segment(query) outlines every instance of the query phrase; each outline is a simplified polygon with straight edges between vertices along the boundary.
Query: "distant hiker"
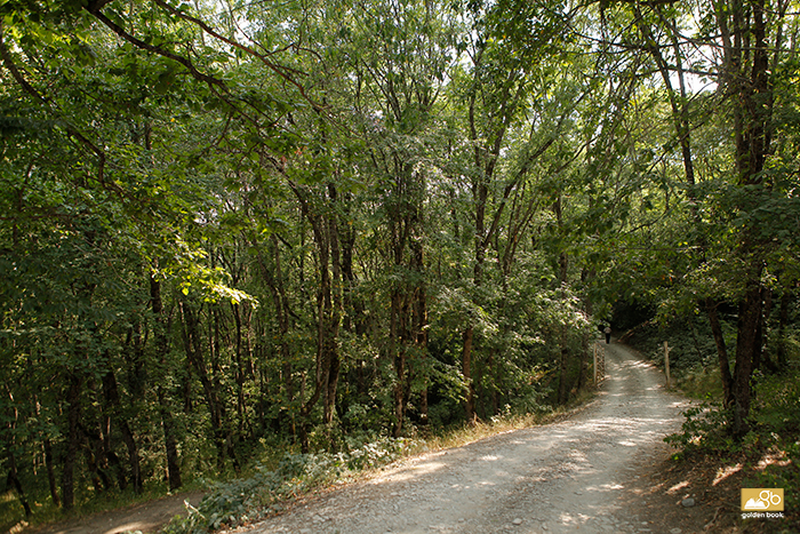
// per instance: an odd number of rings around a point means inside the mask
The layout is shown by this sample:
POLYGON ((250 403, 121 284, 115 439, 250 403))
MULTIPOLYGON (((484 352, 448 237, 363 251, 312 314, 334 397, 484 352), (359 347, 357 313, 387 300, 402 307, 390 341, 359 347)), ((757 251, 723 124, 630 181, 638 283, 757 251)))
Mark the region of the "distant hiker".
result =
POLYGON ((606 340, 606 343, 608 344, 610 343, 611 331, 612 331, 610 326, 606 326, 604 329, 605 336, 606 340))

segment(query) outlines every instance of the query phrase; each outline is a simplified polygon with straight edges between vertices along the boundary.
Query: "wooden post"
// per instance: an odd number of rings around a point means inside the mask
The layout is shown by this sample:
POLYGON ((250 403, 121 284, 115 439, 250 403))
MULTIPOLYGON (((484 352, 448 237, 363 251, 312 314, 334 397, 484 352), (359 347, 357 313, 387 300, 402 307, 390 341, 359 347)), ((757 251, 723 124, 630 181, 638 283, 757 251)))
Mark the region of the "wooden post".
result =
POLYGON ((670 370, 669 355, 670 349, 667 341, 664 341, 664 358, 666 381, 666 388, 671 390, 670 370))

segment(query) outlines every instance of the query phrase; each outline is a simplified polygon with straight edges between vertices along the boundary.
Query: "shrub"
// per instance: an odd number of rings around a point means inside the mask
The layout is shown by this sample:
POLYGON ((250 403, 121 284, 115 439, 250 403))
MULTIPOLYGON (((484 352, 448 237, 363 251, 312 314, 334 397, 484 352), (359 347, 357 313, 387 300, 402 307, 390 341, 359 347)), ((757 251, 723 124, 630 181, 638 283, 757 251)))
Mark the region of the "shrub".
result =
POLYGON ((727 412, 719 403, 707 401, 691 407, 682 413, 686 419, 682 425, 682 431, 665 437, 664 441, 681 450, 683 454, 695 452, 703 452, 708 453, 729 450, 735 445, 733 441, 727 434, 727 412))
POLYGON ((217 484, 196 508, 190 507, 188 517, 175 517, 162 532, 166 534, 204 534, 225 526, 232 527, 256 520, 280 508, 282 502, 336 480, 349 473, 377 467, 395 460, 407 445, 406 441, 390 438, 383 438, 363 445, 349 441, 350 450, 346 452, 310 454, 286 454, 273 471, 258 466, 255 475, 217 484))

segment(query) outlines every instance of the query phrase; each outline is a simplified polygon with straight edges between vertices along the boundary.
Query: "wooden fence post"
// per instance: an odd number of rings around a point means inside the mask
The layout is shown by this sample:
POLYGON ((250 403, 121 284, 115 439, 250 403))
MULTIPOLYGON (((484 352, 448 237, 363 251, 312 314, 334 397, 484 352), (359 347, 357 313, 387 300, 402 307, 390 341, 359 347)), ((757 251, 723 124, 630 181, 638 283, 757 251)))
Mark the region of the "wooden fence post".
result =
POLYGON ((595 342, 593 346, 594 368, 593 376, 594 378, 594 385, 597 387, 605 378, 605 349, 601 347, 599 342, 595 342))

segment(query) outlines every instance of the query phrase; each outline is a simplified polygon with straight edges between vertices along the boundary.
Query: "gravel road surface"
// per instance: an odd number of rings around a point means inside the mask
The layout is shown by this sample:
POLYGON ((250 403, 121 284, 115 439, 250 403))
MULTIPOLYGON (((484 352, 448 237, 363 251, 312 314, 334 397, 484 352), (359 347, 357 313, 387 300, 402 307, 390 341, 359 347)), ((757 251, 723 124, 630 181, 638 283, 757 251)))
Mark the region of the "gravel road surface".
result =
POLYGON ((622 344, 600 344, 606 355, 606 378, 596 399, 573 417, 550 425, 509 432, 475 442, 466 446, 416 457, 386 469, 375 478, 303 500, 285 513, 240 531, 249 534, 295 533, 300 534, 452 533, 475 534, 510 532, 522 534, 593 533, 655 533, 674 534, 681 531, 642 510, 642 496, 631 490, 641 473, 670 454, 662 438, 680 428, 685 400, 664 390, 662 374, 622 344))

